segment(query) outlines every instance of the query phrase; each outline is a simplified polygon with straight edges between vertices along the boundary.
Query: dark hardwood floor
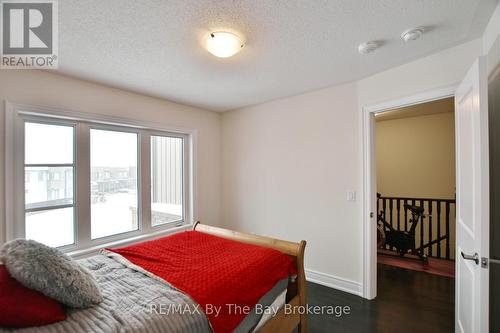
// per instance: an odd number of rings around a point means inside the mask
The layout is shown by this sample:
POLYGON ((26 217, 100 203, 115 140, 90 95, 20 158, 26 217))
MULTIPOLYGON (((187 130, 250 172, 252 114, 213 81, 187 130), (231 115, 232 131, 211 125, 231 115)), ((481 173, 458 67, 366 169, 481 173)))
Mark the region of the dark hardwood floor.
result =
POLYGON ((331 332, 375 332, 392 333, 409 332, 416 333, 421 332, 430 333, 437 332, 442 333, 454 331, 454 279, 421 272, 414 271, 378 264, 378 295, 375 300, 369 301, 353 295, 312 283, 308 283, 308 304, 313 305, 331 305, 350 306, 351 314, 338 317, 334 315, 308 315, 308 331, 314 333, 331 332))

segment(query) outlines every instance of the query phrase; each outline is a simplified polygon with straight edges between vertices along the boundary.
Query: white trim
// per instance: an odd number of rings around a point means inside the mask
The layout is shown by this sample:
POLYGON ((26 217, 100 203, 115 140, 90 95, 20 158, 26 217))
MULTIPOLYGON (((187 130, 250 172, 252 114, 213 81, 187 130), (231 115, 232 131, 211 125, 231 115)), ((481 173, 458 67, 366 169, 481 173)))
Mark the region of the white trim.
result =
POLYGON ((372 113, 375 112, 380 112, 387 111, 398 108, 405 107, 428 102, 454 96, 457 85, 448 86, 424 92, 413 95, 407 96, 401 98, 388 101, 373 105, 363 107, 363 111, 372 113))
POLYGON ((188 224, 172 228, 138 236, 120 240, 97 245, 85 249, 72 251, 67 253, 69 255, 74 258, 83 258, 91 256, 99 253, 101 249, 108 248, 112 248, 126 246, 141 242, 148 240, 152 240, 167 236, 168 235, 192 229, 194 224, 188 224))
MULTIPOLYGON (((77 123, 76 128, 77 133, 76 138, 75 161, 76 165, 74 177, 76 181, 76 196, 74 200, 76 213, 75 238, 76 240, 80 239, 90 243, 91 235, 91 223, 78 223, 78 221, 90 221, 91 217, 91 198, 87 195, 91 190, 91 173, 90 150, 90 132, 85 124, 81 123, 77 123)), ((84 248, 91 244, 79 243, 84 248)))
MULTIPOLYGON (((14 157, 14 137, 15 133, 14 129, 15 117, 14 106, 6 100, 5 103, 5 111, 6 109, 5 118, 5 162, 5 190, 14 188, 15 162, 14 157)), ((3 241, 14 238, 15 233, 14 229, 15 211, 15 201, 11 191, 5 193, 5 231, 4 240, 0 240, 3 241)))
POLYGON ((106 125, 126 127, 132 127, 138 129, 146 129, 154 131, 172 132, 182 134, 192 134, 196 132, 196 129, 177 126, 161 125, 155 122, 144 121, 131 118, 110 116, 96 113, 74 111, 55 107, 43 106, 39 106, 27 104, 17 103, 7 101, 16 112, 29 115, 53 117, 60 119, 66 119, 76 121, 86 121, 96 124, 100 123, 106 125))
POLYGON ((362 226, 363 235, 362 254, 363 254, 362 265, 363 278, 362 283, 362 296, 367 299, 372 299, 376 297, 377 293, 377 275, 376 224, 370 216, 371 211, 376 215, 374 206, 376 195, 375 162, 374 155, 374 114, 380 112, 388 111, 397 108, 405 107, 441 99, 454 96, 457 85, 452 85, 423 92, 373 105, 365 106, 361 109, 362 114, 361 125, 362 131, 361 136, 363 159, 363 182, 362 201, 363 205, 362 226))
POLYGON ((373 132, 374 120, 374 112, 367 112, 363 110, 362 119, 362 133, 363 173, 363 192, 362 205, 363 203, 362 218, 363 223, 362 228, 362 244, 363 248, 362 269, 363 274, 362 287, 362 296, 367 299, 372 299, 376 297, 377 285, 376 248, 376 229, 368 227, 372 224, 376 225, 370 215, 372 211, 373 202, 373 197, 372 193, 376 190, 376 178, 370 176, 376 174, 376 169, 374 154, 373 132))
MULTIPOLYGON (((16 167, 19 163, 19 157, 16 151, 23 151, 22 130, 18 128, 18 124, 22 123, 21 118, 42 118, 74 122, 78 124, 76 134, 76 143, 81 143, 81 132, 77 130, 82 126, 89 128, 95 125, 109 126, 132 130, 143 136, 146 132, 167 134, 184 138, 185 149, 184 153, 185 159, 184 164, 187 170, 183 192, 188 200, 183 200, 185 212, 182 226, 192 225, 196 219, 196 169, 195 152, 197 131, 193 129, 160 125, 156 123, 136 120, 128 118, 111 117, 99 114, 86 113, 41 106, 37 106, 13 103, 5 100, 5 134, 5 192, 9 194, 5 196, 5 221, 6 228, 5 241, 13 239, 24 233, 17 222, 19 213, 23 208, 24 197, 15 186, 24 173, 17 170, 22 168, 16 167)), ((80 241, 80 246, 71 245, 63 248, 64 251, 77 251, 72 253, 79 253, 83 250, 99 248, 111 244, 127 244, 134 241, 170 233, 177 228, 175 223, 171 223, 160 226, 152 227, 146 220, 141 223, 147 226, 146 231, 141 233, 141 225, 138 231, 127 232, 127 239, 123 234, 113 235, 98 239, 82 241, 79 236, 74 239, 80 241)), ((76 224, 76 230, 90 236, 89 226, 79 231, 81 223, 76 224)), ((144 142, 138 141, 138 158, 141 158, 140 151, 144 142)), ((138 208, 138 219, 141 220, 142 211, 138 208)), ((142 205, 144 210, 150 209, 149 205, 142 205)), ((89 219, 88 215, 77 209, 85 217, 89 219)), ((82 193, 77 188, 77 196, 82 193)), ((85 175, 84 182, 90 175, 85 175)), ((151 176, 147 172, 147 177, 151 176)))
MULTIPOLYGON (((142 172, 138 169, 138 175, 141 184, 140 189, 139 198, 142 202, 138 203, 138 208, 141 207, 140 212, 139 209, 137 218, 140 218, 139 228, 146 234, 153 232, 151 202, 152 197, 151 194, 151 182, 152 176, 150 172, 142 172), (143 188, 150 189, 145 191, 144 192, 143 188), (149 221, 149 223, 143 223, 143 221, 149 221)), ((140 169, 151 170, 151 139, 152 133, 146 132, 139 136, 139 144, 141 153, 140 162, 140 169)))
POLYGON ((306 279, 307 281, 315 283, 332 288, 336 289, 353 294, 358 296, 362 296, 363 290, 361 283, 324 273, 308 269, 305 269, 306 279))
POLYGON ((198 134, 196 130, 191 132, 188 136, 186 144, 188 149, 189 159, 189 163, 188 169, 190 173, 188 176, 190 180, 189 187, 188 197, 191 204, 188 208, 189 209, 188 213, 191 218, 191 223, 195 223, 201 219, 198 215, 197 205, 198 201, 197 162, 197 146, 198 134))

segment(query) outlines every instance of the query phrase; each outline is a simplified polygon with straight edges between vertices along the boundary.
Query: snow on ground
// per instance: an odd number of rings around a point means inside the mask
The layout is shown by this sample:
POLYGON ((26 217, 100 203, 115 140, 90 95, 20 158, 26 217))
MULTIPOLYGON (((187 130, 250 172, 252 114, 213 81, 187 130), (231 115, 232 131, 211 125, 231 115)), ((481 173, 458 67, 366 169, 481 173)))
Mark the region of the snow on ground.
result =
MULTIPOLYGON (((121 193, 105 194, 103 202, 91 203, 91 215, 92 219, 91 228, 91 233, 92 239, 95 239, 131 231, 138 229, 137 220, 133 218, 133 214, 138 210, 132 208, 137 206, 137 197, 135 193, 130 192, 128 193, 121 193)), ((50 210, 27 214, 26 219, 26 238, 36 240, 50 246, 56 247, 74 244, 73 208, 65 208, 63 209, 50 210)), ((182 205, 170 204, 153 203, 152 209, 159 212, 182 216, 182 205)))

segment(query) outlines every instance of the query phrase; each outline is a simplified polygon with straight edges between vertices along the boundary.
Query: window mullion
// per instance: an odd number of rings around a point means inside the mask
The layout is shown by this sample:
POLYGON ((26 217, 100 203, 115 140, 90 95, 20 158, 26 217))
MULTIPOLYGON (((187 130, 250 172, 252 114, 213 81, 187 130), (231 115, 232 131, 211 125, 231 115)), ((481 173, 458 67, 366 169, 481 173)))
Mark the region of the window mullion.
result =
POLYGON ((185 135, 183 142, 183 157, 184 161, 182 170, 183 174, 182 180, 183 182, 183 201, 184 219, 184 223, 194 223, 196 218, 195 205, 194 206, 195 199, 194 195, 195 193, 192 182, 194 181, 195 174, 194 159, 194 153, 193 151, 194 145, 192 141, 194 137, 185 135))
POLYGON ((16 119, 14 126, 15 126, 14 133, 17 136, 14 140, 19 143, 15 150, 21 153, 14 155, 14 166, 15 164, 14 173, 14 184, 22 184, 22 186, 14 186, 17 188, 22 189, 16 195, 14 202, 16 206, 14 216, 15 223, 12 234, 8 231, 8 236, 12 236, 12 239, 21 237, 23 239, 26 235, 26 231, 25 220, 26 216, 25 211, 25 168, 24 164, 25 158, 25 129, 24 120, 20 117, 16 119))
POLYGON ((151 202, 151 160, 150 162, 151 154, 151 137, 150 133, 146 131, 142 131, 140 135, 140 166, 139 170, 140 184, 140 189, 139 194, 141 218, 140 219, 140 227, 143 232, 148 232, 152 229, 151 202))
POLYGON ((90 246, 91 241, 91 205, 90 194, 91 190, 90 169, 90 129, 88 125, 84 123, 79 123, 77 126, 76 145, 76 158, 75 162, 76 168, 76 197, 75 201, 76 207, 76 240, 78 248, 90 246))

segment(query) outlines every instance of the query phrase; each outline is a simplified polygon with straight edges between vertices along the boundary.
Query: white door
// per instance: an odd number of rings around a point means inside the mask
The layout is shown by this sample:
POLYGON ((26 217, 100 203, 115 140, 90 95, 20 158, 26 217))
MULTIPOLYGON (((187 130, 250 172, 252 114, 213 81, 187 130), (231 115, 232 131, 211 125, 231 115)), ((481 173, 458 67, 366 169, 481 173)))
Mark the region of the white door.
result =
POLYGON ((455 328, 456 332, 475 333, 488 332, 489 308, 488 289, 489 271, 488 267, 482 267, 482 258, 488 258, 489 252, 489 157, 488 148, 487 69, 485 57, 480 57, 470 69, 457 90, 455 96, 456 148, 457 193, 456 258, 456 305, 455 328))

